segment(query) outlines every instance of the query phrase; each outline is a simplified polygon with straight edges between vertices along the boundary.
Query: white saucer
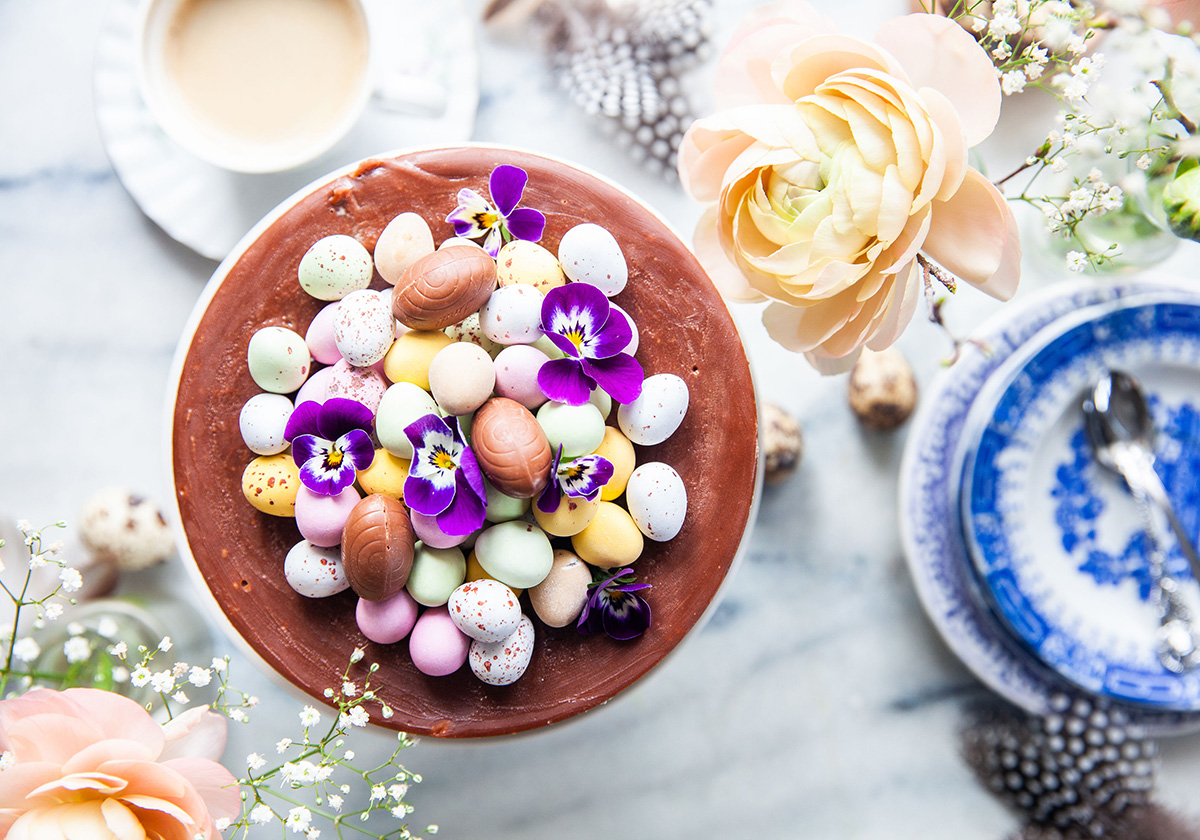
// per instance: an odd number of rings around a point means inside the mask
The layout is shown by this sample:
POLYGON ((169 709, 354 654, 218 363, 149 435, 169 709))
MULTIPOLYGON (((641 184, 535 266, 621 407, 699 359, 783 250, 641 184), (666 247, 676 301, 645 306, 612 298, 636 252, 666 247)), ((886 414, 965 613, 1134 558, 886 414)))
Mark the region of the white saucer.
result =
POLYGON ((456 144, 469 139, 473 131, 479 95, 479 72, 474 20, 464 11, 461 0, 442 0, 428 4, 419 0, 365 0, 371 28, 387 33, 378 40, 387 46, 372 53, 372 72, 378 76, 407 74, 442 85, 448 93, 445 111, 436 117, 403 114, 372 103, 349 135, 327 153, 309 164, 286 172, 258 175, 233 173, 205 163, 176 145, 157 127, 140 95, 134 67, 137 0, 113 0, 97 44, 94 71, 94 91, 97 122, 104 146, 117 175, 144 213, 170 236, 208 259, 222 260, 248 230, 282 200, 329 171, 391 148, 456 144))

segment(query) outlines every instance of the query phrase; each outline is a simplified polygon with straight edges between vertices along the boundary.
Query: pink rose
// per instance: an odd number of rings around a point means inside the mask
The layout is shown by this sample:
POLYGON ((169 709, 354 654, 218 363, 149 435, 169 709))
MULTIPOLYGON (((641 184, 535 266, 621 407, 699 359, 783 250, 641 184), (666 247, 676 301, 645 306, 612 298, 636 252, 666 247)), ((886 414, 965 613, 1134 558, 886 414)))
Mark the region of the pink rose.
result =
POLYGON ((839 35, 809 5, 792 0, 758 7, 742 22, 718 64, 718 113, 695 122, 684 137, 678 166, 684 186, 697 201, 711 203, 696 229, 695 247, 702 264, 729 299, 772 302, 762 316, 772 338, 829 372, 848 368, 864 345, 877 350, 889 346, 907 325, 924 293, 919 253, 992 296, 1005 300, 1016 291, 1021 250, 1013 216, 997 188, 967 163, 967 150, 990 134, 1000 113, 1001 93, 993 63, 970 35, 945 17, 923 14, 902 16, 885 23, 872 43, 839 35))
POLYGON ((239 787, 233 776, 217 762, 225 742, 225 719, 204 708, 194 708, 160 727, 136 701, 97 689, 33 690, 22 696, 0 702, 0 747, 12 763, 0 772, 0 835, 10 840, 54 840, 58 838, 158 837, 167 838, 219 837, 214 819, 237 817, 241 808, 239 787))

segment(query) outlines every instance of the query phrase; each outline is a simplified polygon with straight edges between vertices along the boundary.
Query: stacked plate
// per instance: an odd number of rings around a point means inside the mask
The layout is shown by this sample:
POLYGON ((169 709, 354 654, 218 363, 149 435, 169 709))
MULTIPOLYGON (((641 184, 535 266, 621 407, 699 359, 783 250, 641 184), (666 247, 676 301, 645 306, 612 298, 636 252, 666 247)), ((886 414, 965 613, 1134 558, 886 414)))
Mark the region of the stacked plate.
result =
MULTIPOLYGON (((1146 555, 1147 541, 1137 506, 1120 481, 1095 463, 1083 427, 1080 396, 1107 369, 1125 370, 1141 380, 1159 430, 1156 466, 1190 534, 1200 529, 1200 289, 1154 280, 1108 284, 1092 281, 1058 286, 1009 307, 972 337, 962 355, 925 396, 908 440, 901 478, 901 517, 904 545, 918 593, 935 626, 964 664, 997 693, 1031 712, 1045 713, 1053 693, 1082 690, 1111 700, 1160 733, 1200 729, 1200 669, 1177 675, 1161 666, 1154 651, 1158 619, 1146 555)), ((1200 622, 1200 590, 1179 547, 1169 543, 1166 566, 1180 582, 1184 601, 1200 622)))

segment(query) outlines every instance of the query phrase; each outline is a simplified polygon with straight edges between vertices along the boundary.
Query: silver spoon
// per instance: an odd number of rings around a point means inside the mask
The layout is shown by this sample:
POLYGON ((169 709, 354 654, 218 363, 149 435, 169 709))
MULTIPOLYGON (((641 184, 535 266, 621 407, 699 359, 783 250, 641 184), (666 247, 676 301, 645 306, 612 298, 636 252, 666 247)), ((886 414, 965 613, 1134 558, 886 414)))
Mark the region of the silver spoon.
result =
POLYGON ((1165 535, 1151 507, 1164 514, 1191 566, 1194 576, 1200 582, 1200 559, 1192 542, 1180 523, 1167 493, 1154 467, 1154 441, 1157 430, 1137 380, 1121 371, 1109 371, 1084 396, 1082 404, 1086 430, 1097 462, 1110 471, 1122 477, 1139 506, 1151 544, 1149 563, 1160 620, 1158 635, 1158 656, 1164 667, 1178 674, 1200 665, 1200 653, 1192 630, 1190 612, 1181 601, 1178 582, 1166 569, 1163 548, 1165 535))

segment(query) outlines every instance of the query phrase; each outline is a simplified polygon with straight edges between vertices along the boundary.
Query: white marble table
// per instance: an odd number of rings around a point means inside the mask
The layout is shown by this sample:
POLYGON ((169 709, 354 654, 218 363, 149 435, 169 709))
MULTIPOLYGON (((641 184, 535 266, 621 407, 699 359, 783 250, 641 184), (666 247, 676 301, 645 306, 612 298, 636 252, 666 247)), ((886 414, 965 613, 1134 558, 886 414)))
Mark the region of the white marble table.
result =
MULTIPOLYGON (((551 838, 614 835, 665 839, 701 836, 995 840, 1016 828, 1015 819, 975 782, 957 754, 957 730, 965 705, 984 691, 947 651, 920 609, 900 551, 895 491, 904 432, 889 436, 860 432, 845 402, 845 378, 822 379, 768 340, 753 311, 739 311, 762 395, 797 414, 806 426, 807 456, 798 476, 765 494, 751 546, 712 621, 649 678, 608 707, 546 732, 495 743, 445 744, 426 741, 406 754, 407 764, 426 778, 413 792, 414 826, 436 821, 453 838, 551 838)), ((106 4, 89 0, 2 0, 0 12, 0 439, 5 441, 0 516, 45 521, 70 517, 100 487, 121 483, 167 503, 162 416, 168 369, 180 330, 214 265, 172 241, 143 216, 109 167, 92 115, 92 54, 106 4)), ((628 186, 686 232, 699 212, 679 191, 637 170, 567 103, 536 51, 481 36, 482 95, 474 139, 519 145, 578 161, 628 186)), ((264 699, 251 727, 235 727, 226 756, 230 765, 294 732, 299 699, 235 656, 235 681, 264 699)), ((1200 815, 1200 736, 1167 741, 1160 776, 1160 800, 1200 815)), ((902 341, 924 385, 935 375, 949 348, 942 332, 917 322, 902 341)), ((854 0, 827 10, 850 32, 862 34, 904 5, 890 0, 854 0)), ((178 563, 124 581, 126 589, 161 587, 191 598, 178 563)), ((968 291, 952 306, 951 322, 964 331, 994 308, 968 291)), ((391 735, 366 735, 359 751, 385 750, 391 735)), ((1182 270, 1194 261, 1197 250, 1188 246, 1171 263, 1182 270)), ((744 2, 719 4, 723 21, 733 19, 744 2)))

